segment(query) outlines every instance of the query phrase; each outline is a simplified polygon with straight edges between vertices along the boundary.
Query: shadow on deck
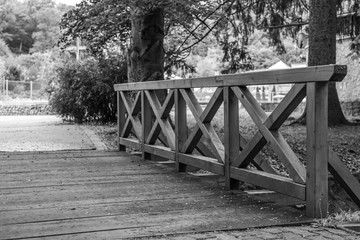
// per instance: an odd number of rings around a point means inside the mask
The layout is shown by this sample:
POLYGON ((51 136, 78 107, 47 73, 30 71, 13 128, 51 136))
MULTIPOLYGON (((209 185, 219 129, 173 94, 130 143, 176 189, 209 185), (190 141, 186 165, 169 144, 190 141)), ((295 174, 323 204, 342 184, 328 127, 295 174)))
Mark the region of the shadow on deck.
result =
POLYGON ((256 227, 298 223, 306 220, 304 212, 293 207, 298 201, 273 193, 254 195, 239 191, 225 191, 222 179, 214 175, 202 175, 198 176, 175 172, 171 166, 154 162, 144 162, 140 157, 119 152, 77 151, 61 151, 57 152, 0 153, 0 239, 23 239, 41 237, 52 239, 100 239, 144 237, 181 233, 252 228, 256 227))

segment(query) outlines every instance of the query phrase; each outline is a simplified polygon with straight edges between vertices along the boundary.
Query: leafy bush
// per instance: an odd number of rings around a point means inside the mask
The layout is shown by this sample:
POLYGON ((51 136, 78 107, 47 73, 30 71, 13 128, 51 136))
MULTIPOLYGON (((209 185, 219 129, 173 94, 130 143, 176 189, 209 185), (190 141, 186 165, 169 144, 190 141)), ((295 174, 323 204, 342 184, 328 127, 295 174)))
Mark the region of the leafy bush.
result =
POLYGON ((58 69, 59 81, 51 98, 50 103, 54 111, 65 119, 74 120, 75 122, 94 121, 99 121, 106 122, 115 121, 116 117, 116 94, 112 86, 117 83, 122 83, 127 81, 126 61, 123 56, 116 55, 105 58, 98 59, 90 58, 79 63, 72 61, 68 62, 58 69))

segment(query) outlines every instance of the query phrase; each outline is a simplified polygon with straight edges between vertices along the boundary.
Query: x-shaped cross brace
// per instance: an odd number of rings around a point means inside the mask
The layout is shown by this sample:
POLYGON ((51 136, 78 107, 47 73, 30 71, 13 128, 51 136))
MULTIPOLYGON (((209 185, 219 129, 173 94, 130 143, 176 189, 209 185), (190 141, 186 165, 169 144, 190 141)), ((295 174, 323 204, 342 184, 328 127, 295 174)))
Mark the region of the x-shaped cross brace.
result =
POLYGON ((280 132, 279 129, 284 122, 301 102, 306 95, 306 84, 296 84, 289 92, 279 104, 275 110, 268 116, 247 88, 248 87, 231 87, 234 93, 244 106, 259 129, 255 135, 239 154, 235 161, 232 162, 232 166, 236 167, 245 168, 269 141, 271 147, 284 165, 295 182, 304 184, 306 180, 306 169, 292 150, 280 132))
POLYGON ((141 91, 136 94, 134 102, 132 102, 129 95, 125 92, 120 92, 120 95, 122 99, 124 105, 128 114, 125 122, 124 127, 120 135, 121 137, 125 138, 129 136, 129 135, 132 131, 131 130, 133 129, 136 136, 140 141, 142 138, 142 125, 138 115, 141 110, 141 91))

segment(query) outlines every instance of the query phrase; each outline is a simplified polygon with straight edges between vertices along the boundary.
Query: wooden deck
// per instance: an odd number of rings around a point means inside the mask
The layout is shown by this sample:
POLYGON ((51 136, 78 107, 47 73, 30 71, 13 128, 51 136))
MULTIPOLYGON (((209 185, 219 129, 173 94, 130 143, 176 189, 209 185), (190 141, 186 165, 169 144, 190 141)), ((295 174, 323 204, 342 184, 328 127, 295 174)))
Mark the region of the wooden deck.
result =
POLYGON ((0 153, 0 239, 24 239, 33 238, 56 239, 115 239, 152 236, 168 234, 245 228, 292 223, 306 220, 302 211, 272 202, 273 197, 262 195, 261 200, 240 191, 225 191, 222 179, 216 176, 197 176, 175 172, 172 167, 159 163, 144 161, 139 157, 125 153, 117 152, 77 151, 67 152, 56 152, 0 153))

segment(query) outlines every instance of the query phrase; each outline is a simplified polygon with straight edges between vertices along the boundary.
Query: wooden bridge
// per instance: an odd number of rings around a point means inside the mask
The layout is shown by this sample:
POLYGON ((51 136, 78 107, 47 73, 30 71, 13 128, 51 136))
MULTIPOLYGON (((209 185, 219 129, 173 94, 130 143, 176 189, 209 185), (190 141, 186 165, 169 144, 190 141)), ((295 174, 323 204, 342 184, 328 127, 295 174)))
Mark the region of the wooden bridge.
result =
POLYGON ((347 74, 344 66, 326 66, 250 73, 195 79, 122 84, 115 86, 118 96, 119 152, 84 151, 32 152, 22 153, 0 153, 0 239, 128 239, 181 233, 240 229, 296 223, 307 220, 304 211, 293 206, 305 203, 307 215, 311 217, 326 217, 328 169, 359 206, 359 184, 328 146, 326 117, 327 111, 327 86, 330 81, 339 81, 347 74), (307 168, 303 165, 284 139, 279 130, 282 124, 306 95, 307 97, 307 168), (249 92, 247 86, 257 84, 271 84, 294 83, 293 88, 272 113, 265 113, 249 92), (258 128, 252 139, 245 139, 239 131, 239 101, 244 106, 258 128), (280 175, 258 154, 267 143, 271 147, 287 170, 289 176, 280 175), (192 89, 198 87, 216 87, 217 89, 205 109, 200 107, 192 89), (228 190, 237 187, 239 181, 247 182, 278 192, 258 195, 250 195, 238 190, 228 190), (211 123, 221 105, 224 110, 224 140, 220 139, 211 123), (207 170, 204 174, 186 174, 191 167, 207 170), (190 113, 197 122, 190 131, 187 120, 190 113), (127 149, 140 150, 142 157, 135 156, 123 151, 127 149), (167 90, 167 95, 159 102, 156 90, 167 90))
POLYGON ((201 175, 197 176, 174 172, 173 167, 157 162, 143 161, 140 157, 121 152, 87 151, 32 152, 22 153, 0 153, 0 239, 116 239, 147 238, 153 236, 164 236, 168 234, 222 230, 229 230, 296 223, 306 220, 303 212, 292 207, 299 202, 289 198, 285 203, 284 197, 274 194, 264 194, 256 198, 239 191, 226 191, 223 187, 223 178, 213 175, 201 175))
POLYGON ((244 74, 224 75, 203 78, 134 83, 114 85, 118 95, 119 149, 123 151, 128 147, 140 150, 145 160, 155 156, 175 161, 177 171, 186 171, 187 166, 194 166, 224 176, 228 190, 236 187, 239 181, 246 182, 306 201, 306 212, 309 217, 326 217, 328 208, 328 169, 360 207, 360 184, 344 166, 328 144, 328 126, 327 122, 328 106, 328 83, 342 81, 347 71, 346 66, 328 65, 303 68, 243 73, 244 74), (307 107, 307 156, 306 167, 299 159, 281 134, 280 127, 306 96, 307 107), (267 114, 249 91, 248 85, 294 84, 292 88, 272 113, 267 114), (246 110, 258 128, 252 139, 246 140, 239 131, 239 101, 246 110), (277 155, 287 171, 288 176, 281 176, 265 161, 258 154, 268 144, 277 155), (201 107, 192 90, 192 88, 214 87, 216 90, 205 108, 201 107), (211 123, 222 104, 224 111, 224 138, 222 142, 211 123), (193 130, 188 127, 187 113, 191 113, 196 122, 193 130), (161 91, 167 91, 166 99, 161 91), (132 98, 128 92, 132 92, 132 98))

